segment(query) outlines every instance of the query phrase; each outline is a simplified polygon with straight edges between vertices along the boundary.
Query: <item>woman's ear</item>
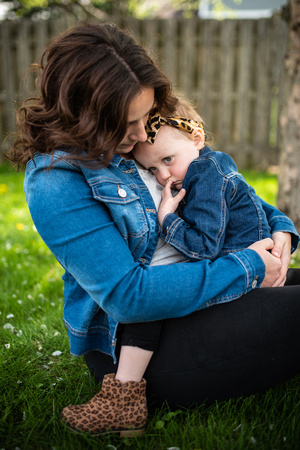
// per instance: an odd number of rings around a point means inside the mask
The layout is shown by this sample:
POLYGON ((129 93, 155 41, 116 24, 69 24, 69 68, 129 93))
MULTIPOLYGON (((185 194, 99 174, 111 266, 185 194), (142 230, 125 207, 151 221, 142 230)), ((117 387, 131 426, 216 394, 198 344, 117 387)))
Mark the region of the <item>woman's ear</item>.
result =
POLYGON ((191 135, 194 143, 194 145, 198 147, 198 150, 202 149, 204 147, 205 139, 204 132, 203 128, 195 128, 192 133, 191 135))

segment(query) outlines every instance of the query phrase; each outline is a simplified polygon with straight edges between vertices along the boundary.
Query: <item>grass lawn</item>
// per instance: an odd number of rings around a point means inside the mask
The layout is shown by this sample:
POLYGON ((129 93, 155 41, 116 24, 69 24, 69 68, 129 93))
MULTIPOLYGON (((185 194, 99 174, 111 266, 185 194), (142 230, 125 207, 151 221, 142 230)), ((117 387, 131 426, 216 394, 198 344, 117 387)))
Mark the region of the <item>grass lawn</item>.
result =
MULTIPOLYGON (((262 394, 215 404, 209 407, 202 406, 196 409, 172 412, 162 409, 152 412, 145 437, 133 439, 123 439, 113 436, 94 438, 77 435, 66 430, 59 420, 60 410, 70 403, 81 403, 88 400, 99 388, 90 376, 82 359, 70 357, 67 335, 62 321, 63 307, 63 285, 61 279, 63 271, 36 232, 27 209, 23 192, 23 174, 16 173, 8 166, 0 166, 0 278, 1 282, 0 305, 0 449, 13 450, 18 448, 22 450, 49 449, 164 449, 199 450, 256 449, 265 450, 300 449, 300 376, 262 394)), ((271 203, 275 203, 277 184, 275 175, 252 172, 246 172, 245 176, 261 196, 271 203)), ((300 257, 294 257, 293 266, 300 267, 300 257)))

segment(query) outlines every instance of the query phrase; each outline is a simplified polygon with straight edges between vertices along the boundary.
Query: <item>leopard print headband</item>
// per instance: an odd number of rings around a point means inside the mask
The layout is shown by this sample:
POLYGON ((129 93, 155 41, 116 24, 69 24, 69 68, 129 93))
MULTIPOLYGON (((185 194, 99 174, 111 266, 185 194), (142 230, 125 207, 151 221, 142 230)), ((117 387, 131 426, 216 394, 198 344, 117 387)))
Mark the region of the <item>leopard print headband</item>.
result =
POLYGON ((191 119, 180 117, 162 117, 159 112, 157 108, 154 108, 150 113, 145 127, 147 135, 147 142, 153 144, 161 125, 168 125, 189 133, 191 134, 194 130, 194 129, 199 128, 203 129, 203 125, 191 119))

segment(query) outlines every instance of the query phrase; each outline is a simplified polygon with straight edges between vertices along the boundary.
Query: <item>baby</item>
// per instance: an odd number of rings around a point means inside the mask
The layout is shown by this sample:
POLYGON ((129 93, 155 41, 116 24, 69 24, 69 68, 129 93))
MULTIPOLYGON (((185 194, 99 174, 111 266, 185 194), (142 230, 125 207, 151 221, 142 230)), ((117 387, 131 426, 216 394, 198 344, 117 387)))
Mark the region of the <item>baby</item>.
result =
POLYGON ((211 151, 205 144, 205 137, 202 120, 193 108, 181 102, 178 108, 176 117, 161 117, 155 109, 149 118, 147 125, 148 138, 146 142, 138 142, 133 151, 135 159, 143 166, 154 174, 158 182, 163 186, 162 198, 158 211, 158 218, 160 226, 160 236, 189 260, 209 259, 213 260, 222 255, 244 249, 256 241, 271 236, 269 225, 259 197, 238 171, 233 159, 225 153, 211 151), (175 196, 171 189, 180 190, 175 196), (175 213, 179 205, 179 216, 175 213))

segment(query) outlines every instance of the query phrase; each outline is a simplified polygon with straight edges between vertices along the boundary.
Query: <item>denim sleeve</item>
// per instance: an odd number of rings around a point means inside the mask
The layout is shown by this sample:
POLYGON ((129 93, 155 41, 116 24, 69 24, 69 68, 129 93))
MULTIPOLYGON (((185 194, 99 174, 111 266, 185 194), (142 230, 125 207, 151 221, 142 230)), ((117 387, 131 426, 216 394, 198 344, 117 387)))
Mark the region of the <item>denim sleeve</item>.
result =
POLYGON ((180 219, 176 214, 168 214, 164 219, 161 229, 161 237, 185 256, 192 261, 204 259, 216 259, 224 245, 226 227, 229 219, 229 211, 231 191, 231 182, 218 171, 212 160, 203 158, 200 164, 196 163, 190 165, 185 181, 186 192, 185 205, 180 219))
POLYGON ((267 216, 268 221, 271 228, 272 233, 280 231, 283 232, 287 232, 291 234, 292 239, 292 243, 291 254, 297 249, 299 242, 299 235, 291 219, 289 218, 283 213, 273 206, 268 204, 268 203, 261 199, 262 206, 267 216))
MULTIPOLYGON (((27 170, 24 187, 31 216, 40 235, 61 265, 73 276, 78 283, 104 311, 117 321, 122 323, 137 322, 184 316, 200 309, 212 300, 221 301, 234 300, 262 283, 265 273, 264 263, 257 253, 249 249, 220 258, 213 263, 207 260, 193 263, 185 263, 151 267, 141 265, 135 262, 126 244, 112 220, 104 204, 94 199, 90 188, 80 170, 74 168, 66 163, 61 163, 49 171, 37 166, 27 170)), ((80 299, 73 299, 75 301, 80 303, 80 299)))

